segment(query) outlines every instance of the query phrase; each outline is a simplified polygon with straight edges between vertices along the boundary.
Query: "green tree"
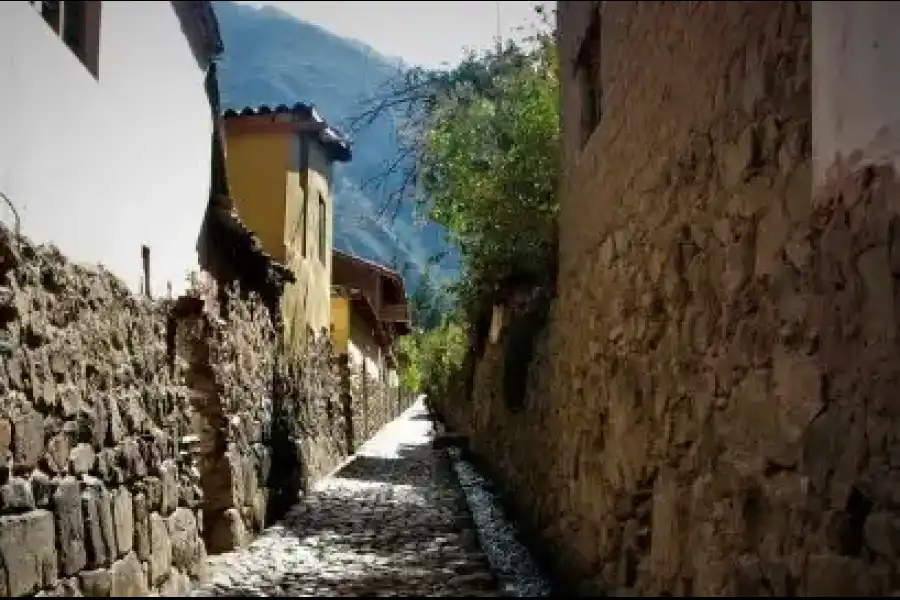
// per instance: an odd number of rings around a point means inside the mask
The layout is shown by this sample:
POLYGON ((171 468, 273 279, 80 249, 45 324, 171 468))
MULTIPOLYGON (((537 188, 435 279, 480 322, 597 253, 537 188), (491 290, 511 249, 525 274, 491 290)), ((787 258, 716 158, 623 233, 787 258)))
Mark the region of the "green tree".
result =
POLYGON ((467 300, 477 302, 512 280, 540 284, 551 270, 556 242, 557 186, 559 171, 559 91, 554 46, 545 40, 528 51, 515 47, 483 56, 481 60, 487 72, 494 72, 489 84, 478 88, 464 87, 434 108, 418 165, 429 218, 445 226, 458 246, 462 257, 463 275, 456 289, 465 308, 467 300))
POLYGON ((468 341, 467 325, 488 307, 498 292, 516 286, 540 286, 550 282, 555 265, 557 196, 560 162, 559 83, 554 37, 546 28, 523 44, 508 43, 481 54, 472 54, 454 69, 442 71, 413 70, 375 97, 357 121, 362 125, 387 110, 399 116, 403 125, 403 152, 386 162, 382 180, 395 182, 392 201, 415 200, 421 215, 444 226, 460 251, 462 274, 449 290, 456 297, 452 320, 439 291, 429 295, 430 281, 426 277, 413 302, 419 309, 419 320, 433 326, 403 340, 404 378, 412 388, 436 394, 447 389, 462 366, 468 341), (427 318, 429 312, 441 320, 427 318))
POLYGON ((433 397, 443 395, 456 383, 455 378, 463 363, 467 345, 466 331, 459 325, 454 323, 447 323, 428 331, 421 331, 409 336, 404 336, 398 343, 398 355, 400 359, 400 376, 402 384, 408 390, 425 393, 433 397))

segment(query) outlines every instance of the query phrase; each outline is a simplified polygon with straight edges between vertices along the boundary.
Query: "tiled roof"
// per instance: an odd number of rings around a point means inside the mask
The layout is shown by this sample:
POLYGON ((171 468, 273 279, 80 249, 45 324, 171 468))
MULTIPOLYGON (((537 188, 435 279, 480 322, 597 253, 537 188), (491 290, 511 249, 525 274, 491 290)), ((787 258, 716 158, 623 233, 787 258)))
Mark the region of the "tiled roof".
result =
POLYGON ((284 115, 292 115, 305 121, 309 121, 319 125, 318 133, 320 142, 334 151, 336 160, 344 162, 349 161, 352 156, 349 142, 346 136, 328 123, 321 115, 314 106, 299 102, 291 106, 284 104, 270 106, 265 104, 258 106, 248 106, 238 110, 234 109, 226 109, 223 114, 225 119, 239 118, 247 116, 284 115))

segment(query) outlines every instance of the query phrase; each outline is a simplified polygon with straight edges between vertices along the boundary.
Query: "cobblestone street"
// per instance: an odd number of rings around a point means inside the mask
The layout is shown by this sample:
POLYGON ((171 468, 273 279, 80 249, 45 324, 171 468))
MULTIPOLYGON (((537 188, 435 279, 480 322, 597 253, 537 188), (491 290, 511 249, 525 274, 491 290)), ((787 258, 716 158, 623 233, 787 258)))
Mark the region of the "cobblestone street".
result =
POLYGON ((193 590, 191 596, 500 596, 486 560, 478 545, 477 535, 462 494, 444 457, 431 447, 432 426, 420 401, 381 431, 346 464, 322 482, 291 510, 283 523, 269 528, 246 549, 210 557, 207 582, 193 590))

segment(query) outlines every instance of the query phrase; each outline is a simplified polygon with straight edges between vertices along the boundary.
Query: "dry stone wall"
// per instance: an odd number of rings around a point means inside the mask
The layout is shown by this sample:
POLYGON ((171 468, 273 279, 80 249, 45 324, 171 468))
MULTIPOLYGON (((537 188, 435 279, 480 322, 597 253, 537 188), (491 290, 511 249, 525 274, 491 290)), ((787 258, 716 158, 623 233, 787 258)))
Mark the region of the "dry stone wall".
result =
POLYGON ((185 589, 189 577, 201 574, 205 547, 201 537, 203 492, 189 469, 179 462, 180 437, 188 430, 189 390, 181 384, 182 370, 169 368, 166 340, 167 313, 164 305, 132 296, 118 280, 106 273, 93 273, 68 263, 53 248, 35 247, 0 230, 0 330, 3 358, 0 362, 0 481, 0 592, 7 596, 35 594, 117 596, 146 594, 150 589, 175 595, 185 589))
POLYGON ((561 220, 560 276, 545 345, 531 364, 537 372, 521 410, 509 410, 502 389, 505 337, 487 346, 477 365, 472 401, 450 398, 437 402, 447 422, 468 436, 472 450, 484 458, 540 538, 559 575, 582 594, 696 595, 889 595, 900 590, 900 558, 891 541, 900 513, 895 455, 898 371, 897 201, 900 195, 895 172, 884 166, 847 165, 831 189, 812 197, 810 173, 810 4, 805 2, 662 3, 602 3, 604 120, 566 177, 561 220))
POLYGON ((133 295, 112 275, 71 264, 52 247, 37 246, 0 228, 0 595, 128 596, 184 594, 192 579, 202 578, 205 555, 245 545, 266 523, 278 518, 314 478, 320 476, 346 456, 341 415, 333 407, 340 401, 333 355, 327 339, 312 337, 308 354, 300 361, 287 361, 280 349, 278 333, 262 303, 257 298, 206 288, 174 301, 154 301, 133 295))
POLYGON ((347 438, 354 449, 371 437, 380 429, 396 417, 411 404, 413 397, 398 386, 391 386, 373 373, 368 372, 364 363, 345 359, 345 365, 343 369, 344 409, 349 418, 349 428, 347 432, 347 438))
POLYGON ((275 441, 275 473, 271 480, 278 484, 277 495, 278 510, 274 511, 280 515, 309 484, 327 473, 341 462, 349 454, 344 439, 344 415, 336 408, 340 402, 339 377, 337 364, 329 336, 317 335, 310 331, 307 337, 307 348, 299 362, 284 362, 279 366, 277 408, 274 426, 278 434, 273 437, 275 441))

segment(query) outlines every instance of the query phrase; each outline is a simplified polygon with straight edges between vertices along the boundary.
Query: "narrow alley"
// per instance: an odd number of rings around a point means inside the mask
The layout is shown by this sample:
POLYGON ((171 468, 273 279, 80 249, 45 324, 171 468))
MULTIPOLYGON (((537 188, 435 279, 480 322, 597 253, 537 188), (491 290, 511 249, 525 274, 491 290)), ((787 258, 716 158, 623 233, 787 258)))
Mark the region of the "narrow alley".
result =
POLYGON ((478 537, 462 492, 444 455, 432 447, 433 429, 421 400, 383 429, 332 475, 322 480, 288 515, 282 524, 271 527, 245 549, 209 557, 207 582, 193 590, 191 596, 459 596, 494 597, 502 595, 478 543, 478 537))

